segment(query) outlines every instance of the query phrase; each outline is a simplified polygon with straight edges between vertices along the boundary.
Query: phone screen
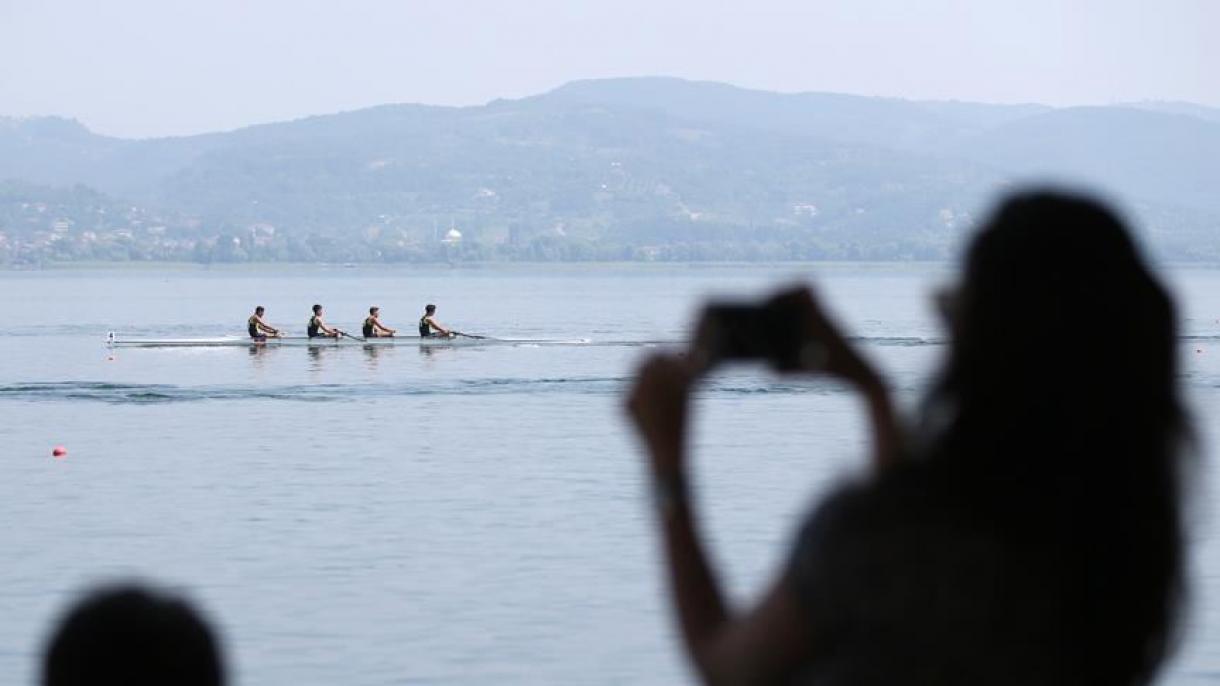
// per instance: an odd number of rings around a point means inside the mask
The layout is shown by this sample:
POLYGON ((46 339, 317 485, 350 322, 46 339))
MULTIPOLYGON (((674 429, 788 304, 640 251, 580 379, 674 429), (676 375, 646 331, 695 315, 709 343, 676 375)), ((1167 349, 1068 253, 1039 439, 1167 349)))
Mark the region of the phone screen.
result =
POLYGON ((785 308, 729 304, 710 306, 707 311, 710 327, 709 355, 716 361, 741 360, 767 360, 780 369, 793 368, 799 365, 799 354, 802 343, 802 328, 799 313, 789 311, 785 308))

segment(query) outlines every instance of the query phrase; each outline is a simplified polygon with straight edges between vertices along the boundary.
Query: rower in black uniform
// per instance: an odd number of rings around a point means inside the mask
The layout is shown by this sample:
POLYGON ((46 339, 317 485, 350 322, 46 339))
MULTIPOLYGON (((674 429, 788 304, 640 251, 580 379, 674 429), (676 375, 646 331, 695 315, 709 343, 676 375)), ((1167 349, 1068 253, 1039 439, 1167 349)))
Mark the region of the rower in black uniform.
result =
POLYGON ((262 318, 265 312, 265 308, 260 305, 255 308, 253 315, 248 318, 248 333, 251 339, 257 342, 265 342, 268 336, 277 337, 281 335, 279 330, 267 324, 262 318))
POLYGON ((364 321, 362 331, 364 338, 387 337, 392 337, 397 331, 381 324, 379 320, 379 307, 374 306, 369 308, 369 315, 364 321))
POLYGON ((446 328, 435 319, 436 306, 433 304, 426 305, 424 316, 419 320, 419 335, 424 338, 441 336, 446 337, 450 337, 454 334, 450 329, 446 328))
POLYGON ((323 307, 319 304, 315 304, 312 308, 313 315, 310 318, 307 327, 307 334, 309 338, 325 337, 334 338, 341 336, 339 331, 326 325, 323 320, 323 307))

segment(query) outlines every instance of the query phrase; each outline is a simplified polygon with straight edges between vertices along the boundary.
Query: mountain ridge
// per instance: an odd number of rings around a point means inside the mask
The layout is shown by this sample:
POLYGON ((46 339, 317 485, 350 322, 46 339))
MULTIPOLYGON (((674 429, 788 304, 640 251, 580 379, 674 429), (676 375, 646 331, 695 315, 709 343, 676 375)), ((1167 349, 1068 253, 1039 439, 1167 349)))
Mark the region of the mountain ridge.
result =
POLYGON ((352 259, 437 259, 536 256, 538 252, 611 259, 735 257, 758 248, 771 257, 942 257, 950 254, 996 193, 1020 181, 1059 180, 1122 199, 1159 250, 1200 258, 1219 253, 1214 228, 1220 225, 1220 197, 1210 192, 1220 174, 1220 123, 1198 115, 1208 108, 1178 104, 1059 108, 812 93, 772 93, 716 83, 654 77, 576 81, 538 95, 465 107, 393 104, 183 137, 122 139, 95 134, 73 119, 0 119, 0 179, 11 180, 0 206, 0 232, 27 239, 67 222, 66 239, 40 239, 42 252, 90 253, 77 234, 117 235, 166 244, 197 259, 224 242, 250 245, 252 232, 274 230, 279 252, 238 250, 219 259, 300 259, 321 253, 300 247, 311 240, 352 250, 352 259), (156 239, 145 237, 144 219, 124 229, 98 219, 99 207, 130 204, 163 229, 156 239), (460 224, 466 237, 460 246, 438 244, 435 226, 460 224), (40 194, 53 198, 60 219, 30 213, 40 194), (36 190, 79 186, 95 189, 110 198, 36 190), (73 197, 94 209, 65 208, 73 197))

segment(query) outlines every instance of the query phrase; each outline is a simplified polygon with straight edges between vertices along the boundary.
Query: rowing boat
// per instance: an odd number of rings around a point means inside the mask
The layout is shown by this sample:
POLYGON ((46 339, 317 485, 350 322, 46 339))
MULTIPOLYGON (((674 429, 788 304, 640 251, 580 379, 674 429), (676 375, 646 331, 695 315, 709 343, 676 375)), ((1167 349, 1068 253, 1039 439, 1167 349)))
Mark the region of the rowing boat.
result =
POLYGON ((367 338, 341 337, 337 338, 323 337, 292 337, 268 338, 264 341, 256 341, 248 337, 232 336, 189 338, 124 338, 112 333, 107 336, 106 344, 111 347, 129 348, 208 347, 358 347, 362 346, 397 347, 469 346, 492 345, 578 345, 588 343, 588 339, 556 339, 510 338, 460 336, 450 337, 427 337, 411 336, 367 338))
POLYGON ((245 347, 254 346, 277 347, 358 347, 362 346, 395 347, 471 346, 488 345, 576 345, 588 343, 587 339, 547 339, 478 337, 462 335, 451 337, 424 337, 414 336, 367 338, 343 337, 336 338, 324 337, 294 337, 268 338, 264 341, 255 341, 249 337, 231 336, 193 338, 126 338, 112 332, 107 335, 106 344, 111 347, 130 348, 202 347, 245 347))

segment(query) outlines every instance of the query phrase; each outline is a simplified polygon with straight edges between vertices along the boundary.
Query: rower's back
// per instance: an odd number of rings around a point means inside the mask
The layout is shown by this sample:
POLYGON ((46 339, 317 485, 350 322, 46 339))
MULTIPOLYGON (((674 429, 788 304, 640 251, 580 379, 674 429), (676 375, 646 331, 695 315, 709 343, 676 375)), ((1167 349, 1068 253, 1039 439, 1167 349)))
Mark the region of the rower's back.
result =
POLYGON ((321 321, 322 309, 320 305, 314 305, 311 311, 312 313, 307 324, 307 338, 314 338, 321 335, 321 321))
POLYGON ((429 337, 434 335, 432 318, 435 314, 436 309, 435 305, 430 304, 425 307, 424 315, 419 319, 418 329, 420 337, 429 337))

